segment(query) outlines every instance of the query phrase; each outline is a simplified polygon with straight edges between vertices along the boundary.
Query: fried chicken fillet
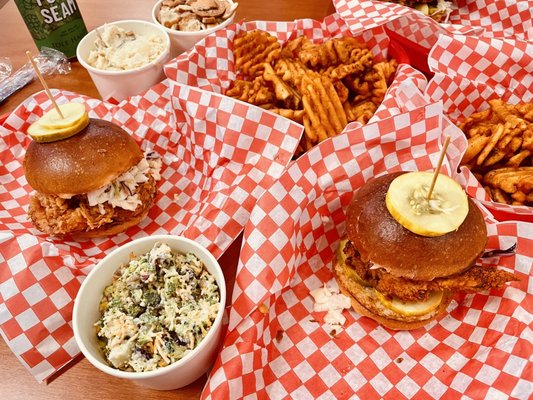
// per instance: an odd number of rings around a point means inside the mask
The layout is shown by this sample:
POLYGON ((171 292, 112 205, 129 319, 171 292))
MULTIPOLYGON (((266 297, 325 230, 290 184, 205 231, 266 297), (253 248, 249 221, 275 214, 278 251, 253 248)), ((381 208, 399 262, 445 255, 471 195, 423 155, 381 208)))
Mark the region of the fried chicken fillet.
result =
POLYGON ((351 242, 347 242, 344 248, 344 252, 347 256, 346 263, 349 267, 353 268, 360 278, 369 283, 378 291, 387 296, 394 296, 402 300, 409 301, 423 301, 427 300, 431 292, 448 290, 449 291, 462 291, 468 293, 472 293, 496 288, 500 288, 507 282, 517 280, 517 277, 511 273, 493 268, 478 266, 475 265, 463 272, 446 277, 436 278, 430 281, 424 281, 408 279, 393 275, 380 268, 374 268, 371 262, 364 263, 361 259, 359 254, 351 242))

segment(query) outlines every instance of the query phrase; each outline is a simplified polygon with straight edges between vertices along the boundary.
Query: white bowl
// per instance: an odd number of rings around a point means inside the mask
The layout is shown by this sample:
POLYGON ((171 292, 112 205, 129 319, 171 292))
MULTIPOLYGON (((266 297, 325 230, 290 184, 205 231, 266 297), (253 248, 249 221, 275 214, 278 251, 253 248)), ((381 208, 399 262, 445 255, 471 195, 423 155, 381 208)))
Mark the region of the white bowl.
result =
POLYGON ((192 32, 179 31, 177 30, 167 28, 158 21, 157 16, 161 7, 162 0, 157 1, 152 10, 152 20, 166 31, 170 37, 171 41, 171 58, 175 58, 182 53, 192 48, 199 41, 210 34, 231 24, 235 17, 235 12, 227 19, 220 24, 212 28, 200 31, 192 32))
POLYGON ((170 40, 168 35, 161 25, 139 20, 124 20, 109 23, 105 25, 115 25, 126 30, 130 30, 139 35, 157 35, 163 38, 165 46, 165 50, 153 61, 141 67, 129 70, 119 71, 111 71, 98 69, 88 64, 89 53, 94 49, 94 43, 97 38, 97 34, 96 30, 103 30, 104 26, 97 28, 86 35, 78 44, 76 53, 78 60, 83 67, 87 69, 101 96, 105 100, 113 98, 119 101, 131 96, 139 94, 164 79, 164 73, 163 68, 164 64, 170 60, 170 40))
POLYGON ((100 261, 84 280, 75 300, 73 312, 73 329, 75 338, 80 349, 86 358, 98 369, 110 375, 130 380, 147 387, 159 390, 170 390, 179 388, 191 383, 207 372, 215 360, 221 337, 222 320, 226 299, 226 287, 223 273, 217 261, 209 251, 194 241, 183 237, 168 235, 155 235, 134 240, 114 250, 100 261), (142 372, 130 372, 118 370, 108 365, 97 342, 96 330, 94 325, 100 318, 99 304, 105 287, 110 284, 114 273, 121 264, 129 263, 131 253, 138 255, 148 252, 156 242, 167 243, 172 250, 183 253, 191 251, 202 261, 209 272, 213 274, 219 287, 221 306, 213 324, 207 334, 197 347, 184 357, 172 364, 152 371, 142 372))

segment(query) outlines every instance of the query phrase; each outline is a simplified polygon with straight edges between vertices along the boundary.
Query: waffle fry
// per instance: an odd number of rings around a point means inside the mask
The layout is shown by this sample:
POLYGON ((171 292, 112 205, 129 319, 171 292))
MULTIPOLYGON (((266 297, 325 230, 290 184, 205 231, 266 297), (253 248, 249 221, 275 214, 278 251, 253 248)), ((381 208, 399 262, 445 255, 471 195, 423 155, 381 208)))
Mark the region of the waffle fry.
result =
POLYGON ((267 86, 265 81, 261 76, 251 82, 242 80, 236 80, 232 88, 227 91, 227 95, 258 106, 271 103, 276 100, 276 96, 273 90, 268 86, 267 86))
POLYGON ((303 124, 303 119, 306 111, 302 110, 283 109, 275 108, 269 108, 269 111, 290 119, 297 122, 301 124, 303 124))
POLYGON ((294 89, 283 81, 275 72, 271 65, 267 63, 264 63, 263 70, 263 79, 267 82, 271 82, 274 88, 276 99, 282 101, 287 107, 296 109, 299 105, 301 100, 300 94, 294 89))
POLYGON ((257 30, 238 34, 234 42, 235 62, 240 79, 235 81, 226 92, 227 95, 254 104, 291 119, 304 125, 304 133, 297 155, 309 149, 321 141, 340 133, 349 122, 356 121, 367 123, 383 99, 397 67, 395 59, 376 63, 366 45, 351 37, 333 38, 317 45, 304 35, 290 40, 281 46, 275 37, 265 32, 257 30))
POLYGON ((468 146, 460 165, 466 165, 482 183, 492 200, 514 205, 533 205, 533 162, 532 158, 533 150, 533 104, 529 103, 514 105, 509 104, 499 99, 489 101, 490 108, 474 114, 466 119, 460 126, 468 139, 468 146))
POLYGON ((276 38, 263 31, 257 30, 240 34, 234 39, 234 51, 236 68, 241 70, 245 74, 256 75, 265 62, 268 63, 279 58, 281 47, 276 38))
POLYGON ((514 205, 521 205, 533 202, 533 167, 517 167, 515 168, 501 168, 491 171, 484 175, 483 179, 486 184, 507 194, 513 199, 511 200, 505 199, 514 205))
POLYGON ((356 121, 361 123, 366 124, 376 111, 377 107, 372 101, 364 101, 356 104, 344 103, 344 108, 347 116, 348 122, 356 121))

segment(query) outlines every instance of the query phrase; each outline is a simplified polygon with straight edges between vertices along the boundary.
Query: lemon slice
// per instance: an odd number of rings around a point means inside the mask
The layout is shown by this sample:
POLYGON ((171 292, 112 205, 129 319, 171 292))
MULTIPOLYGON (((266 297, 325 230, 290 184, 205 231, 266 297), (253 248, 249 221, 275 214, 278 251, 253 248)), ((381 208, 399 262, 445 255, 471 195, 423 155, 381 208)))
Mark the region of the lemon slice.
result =
POLYGON ((433 177, 433 172, 413 172, 400 175, 392 181, 386 195, 386 206, 393 218, 404 227, 414 233, 424 236, 440 236, 458 229, 467 216, 469 209, 467 196, 459 184, 445 175, 439 174, 430 200, 426 199, 433 177))
POLYGON ((32 139, 38 142, 52 142, 68 138, 76 134, 85 128, 89 123, 89 118, 87 112, 83 117, 71 125, 63 128, 52 128, 42 125, 40 119, 28 127, 28 132, 32 139))
POLYGON ((440 291, 436 291, 432 292, 426 301, 403 301, 394 296, 390 299, 385 296, 379 291, 375 290, 376 295, 377 297, 383 305, 392 310, 403 315, 410 316, 418 316, 427 314, 437 309, 439 306, 442 300, 444 292, 440 291))
POLYGON ((80 120, 86 118, 87 114, 84 104, 71 102, 69 103, 59 105, 59 108, 63 114, 64 118, 60 116, 55 108, 49 111, 42 116, 39 121, 40 125, 48 129, 62 129, 70 127, 79 123, 80 120))

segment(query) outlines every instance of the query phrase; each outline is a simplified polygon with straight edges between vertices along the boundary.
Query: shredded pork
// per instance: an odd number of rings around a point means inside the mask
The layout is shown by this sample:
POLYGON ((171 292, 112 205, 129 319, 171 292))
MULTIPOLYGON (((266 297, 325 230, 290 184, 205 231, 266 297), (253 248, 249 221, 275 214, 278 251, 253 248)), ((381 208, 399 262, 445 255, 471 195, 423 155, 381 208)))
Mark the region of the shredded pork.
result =
POLYGON ((107 224, 120 224, 142 214, 152 205, 156 190, 156 184, 154 179, 151 175, 147 181, 137 186, 136 191, 141 204, 132 211, 113 206, 108 202, 90 207, 87 195, 77 195, 67 199, 52 195, 46 195, 38 192, 30 198, 29 215, 35 226, 41 231, 51 235, 62 235, 88 231, 99 228, 107 224))

